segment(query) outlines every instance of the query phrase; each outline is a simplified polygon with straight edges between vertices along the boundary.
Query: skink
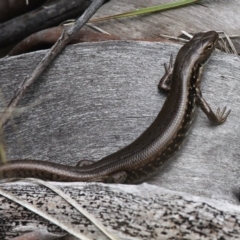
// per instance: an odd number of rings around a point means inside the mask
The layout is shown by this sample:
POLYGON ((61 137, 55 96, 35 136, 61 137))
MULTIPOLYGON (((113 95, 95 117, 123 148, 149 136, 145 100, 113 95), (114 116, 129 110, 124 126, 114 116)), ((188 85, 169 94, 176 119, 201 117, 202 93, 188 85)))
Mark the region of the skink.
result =
POLYGON ((202 96, 200 86, 203 69, 205 64, 211 55, 218 39, 218 34, 212 30, 208 32, 196 34, 192 39, 181 48, 177 55, 174 68, 171 57, 169 66, 165 65, 165 75, 160 81, 159 88, 169 91, 163 107, 154 121, 134 142, 122 149, 96 162, 91 161, 87 162, 81 161, 77 166, 73 167, 45 161, 31 160, 14 160, 0 166, 0 178, 19 177, 32 177, 56 181, 93 181, 123 183, 135 183, 140 182, 157 172, 162 165, 172 157, 179 148, 186 137, 192 124, 197 106, 199 106, 213 123, 220 124, 226 120, 230 112, 226 112, 226 106, 221 112, 219 108, 215 114, 202 96))

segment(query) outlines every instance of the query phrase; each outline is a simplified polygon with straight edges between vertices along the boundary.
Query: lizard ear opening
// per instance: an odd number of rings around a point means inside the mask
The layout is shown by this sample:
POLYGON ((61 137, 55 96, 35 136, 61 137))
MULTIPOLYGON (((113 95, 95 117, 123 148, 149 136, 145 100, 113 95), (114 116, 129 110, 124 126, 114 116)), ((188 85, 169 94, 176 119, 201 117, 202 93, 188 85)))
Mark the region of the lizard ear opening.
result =
POLYGON ((207 45, 206 49, 212 50, 211 49, 213 48, 214 44, 210 44, 208 45, 207 45))

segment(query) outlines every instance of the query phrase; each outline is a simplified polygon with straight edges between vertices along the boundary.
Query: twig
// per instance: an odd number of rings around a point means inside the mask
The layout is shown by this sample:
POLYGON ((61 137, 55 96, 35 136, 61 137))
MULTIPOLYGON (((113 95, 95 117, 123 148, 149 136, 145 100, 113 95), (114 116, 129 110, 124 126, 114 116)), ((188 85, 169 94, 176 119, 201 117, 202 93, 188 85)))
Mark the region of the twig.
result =
POLYGON ((238 55, 238 53, 231 39, 229 38, 231 37, 224 32, 222 32, 224 35, 230 47, 230 48, 235 55, 238 55))
POLYGON ((107 0, 95 0, 77 20, 74 25, 63 30, 61 37, 58 40, 47 53, 42 60, 28 77, 26 77, 7 106, 4 112, 0 118, 0 131, 5 124, 9 121, 15 108, 19 103, 21 99, 28 89, 44 71, 47 67, 65 47, 69 42, 77 33, 92 16, 107 0))

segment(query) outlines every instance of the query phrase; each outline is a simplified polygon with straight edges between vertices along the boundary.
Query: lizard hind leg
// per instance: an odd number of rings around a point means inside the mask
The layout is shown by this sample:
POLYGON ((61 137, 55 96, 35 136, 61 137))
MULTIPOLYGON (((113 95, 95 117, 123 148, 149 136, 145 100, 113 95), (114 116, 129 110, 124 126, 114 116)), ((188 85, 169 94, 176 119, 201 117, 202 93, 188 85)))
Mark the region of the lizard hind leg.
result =
POLYGON ((127 174, 125 171, 118 171, 120 172, 116 172, 112 174, 111 174, 107 180, 108 181, 112 183, 124 183, 127 178, 128 175, 127 174))
POLYGON ((160 80, 158 86, 159 91, 160 90, 163 90, 167 92, 171 89, 172 78, 173 66, 173 55, 171 54, 168 66, 165 62, 164 64, 165 72, 163 76, 160 80))
POLYGON ((83 167, 88 166, 96 162, 92 160, 80 160, 76 165, 76 167, 83 167))

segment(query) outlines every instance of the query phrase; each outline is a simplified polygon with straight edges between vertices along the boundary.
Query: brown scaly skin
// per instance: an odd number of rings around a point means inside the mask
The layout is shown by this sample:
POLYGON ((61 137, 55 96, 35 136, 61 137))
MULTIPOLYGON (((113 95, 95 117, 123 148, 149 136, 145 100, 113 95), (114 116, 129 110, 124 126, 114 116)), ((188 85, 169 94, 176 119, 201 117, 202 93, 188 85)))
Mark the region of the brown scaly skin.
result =
POLYGON ((204 65, 211 55, 218 39, 218 34, 213 31, 196 34, 192 39, 181 48, 177 56, 173 68, 171 59, 168 68, 165 64, 166 73, 161 80, 158 87, 169 91, 168 95, 162 108, 155 120, 134 142, 122 149, 96 162, 87 165, 74 167, 44 161, 32 160, 17 160, 9 162, 0 166, 0 178, 19 177, 31 177, 40 178, 45 180, 64 181, 94 181, 124 183, 132 183, 141 182, 155 173, 165 162, 169 160, 180 147, 183 141, 186 137, 192 124, 194 118, 196 107, 200 106, 209 119, 216 124, 221 124, 226 120, 230 112, 226 112, 226 106, 221 112, 219 108, 215 114, 202 96, 200 88, 201 77, 204 65))

